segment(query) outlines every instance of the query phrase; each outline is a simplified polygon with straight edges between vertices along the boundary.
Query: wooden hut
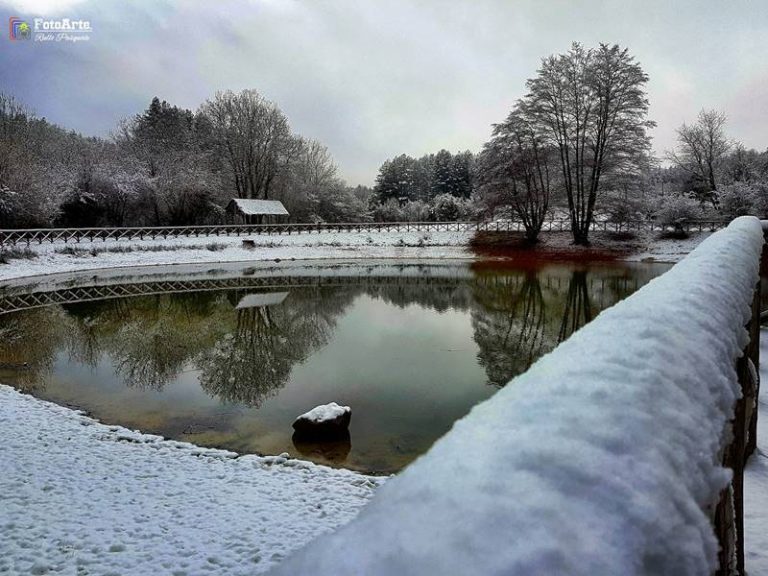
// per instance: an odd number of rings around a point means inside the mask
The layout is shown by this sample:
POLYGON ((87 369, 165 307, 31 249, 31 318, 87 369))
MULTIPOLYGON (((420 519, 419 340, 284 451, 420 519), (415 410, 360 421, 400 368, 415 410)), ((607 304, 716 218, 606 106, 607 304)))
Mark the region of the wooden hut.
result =
POLYGON ((287 219, 289 213, 280 201, 272 200, 267 200, 245 199, 236 198, 231 200, 226 209, 228 216, 233 223, 253 224, 272 223, 280 222, 281 218, 287 219))

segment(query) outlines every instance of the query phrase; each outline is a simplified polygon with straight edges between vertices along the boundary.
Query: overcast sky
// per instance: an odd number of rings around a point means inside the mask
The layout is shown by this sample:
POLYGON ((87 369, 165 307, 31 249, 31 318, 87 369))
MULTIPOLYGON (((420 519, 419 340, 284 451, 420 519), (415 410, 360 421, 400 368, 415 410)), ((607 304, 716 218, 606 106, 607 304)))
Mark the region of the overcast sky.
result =
POLYGON ((717 108, 727 112, 729 134, 749 147, 768 148, 768 2, 761 0, 516 1, 388 0, 258 0, 254 1, 0 0, 3 34, 0 55, 0 88, 30 105, 41 117, 89 135, 108 135, 120 118, 142 111, 154 95, 177 105, 193 109, 217 90, 253 88, 277 103, 289 118, 293 131, 327 144, 349 184, 371 184, 382 161, 403 152, 416 156, 441 149, 477 151, 490 134, 490 125, 503 119, 516 99, 524 94, 526 79, 534 75, 542 56, 566 51, 574 40, 591 46, 603 41, 628 46, 650 76, 651 118, 659 122, 653 137, 657 154, 674 145, 674 129, 684 121, 691 122, 701 108, 717 108), (30 22, 37 16, 91 19, 93 30, 89 43, 9 42, 7 22, 12 15, 30 22))

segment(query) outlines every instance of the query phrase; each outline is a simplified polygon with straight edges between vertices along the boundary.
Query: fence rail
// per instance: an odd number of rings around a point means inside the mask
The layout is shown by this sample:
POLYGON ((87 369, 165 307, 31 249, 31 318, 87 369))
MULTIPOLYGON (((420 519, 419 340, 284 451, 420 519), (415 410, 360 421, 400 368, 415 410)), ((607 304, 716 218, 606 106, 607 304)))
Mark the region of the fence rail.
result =
MULTIPOLYGON (((442 277, 386 275, 382 276, 356 275, 338 275, 309 277, 298 275, 269 275, 265 276, 239 276, 228 278, 168 279, 120 283, 119 279, 109 284, 68 286, 63 288, 3 293, 0 287, 0 315, 46 306, 161 294, 199 292, 217 290, 290 290, 296 288, 318 287, 385 286, 434 288, 439 287, 455 288, 464 283, 473 286, 484 284, 484 280, 478 277, 459 279, 442 277)), ((636 291, 639 287, 638 278, 615 277, 610 285, 624 291, 636 291)), ((561 290, 568 287, 569 278, 550 278, 542 285, 547 289, 561 290)), ((588 282, 589 290, 606 290, 606 279, 590 278, 588 282)), ((522 279, 516 276, 503 279, 518 287, 522 279)))
MULTIPOLYGON (((468 222, 371 222, 347 223, 323 223, 319 224, 303 223, 248 225, 216 225, 148 227, 11 229, 0 230, 0 245, 38 244, 59 242, 70 243, 129 240, 150 240, 178 238, 263 235, 287 235, 296 234, 361 232, 480 231, 519 232, 524 230, 522 222, 507 220, 468 222)), ((728 220, 688 220, 666 225, 651 221, 612 222, 598 221, 592 223, 591 229, 597 231, 612 231, 617 232, 639 230, 661 231, 666 230, 693 231, 716 230, 727 226, 728 220)), ((572 225, 568 219, 551 219, 544 222, 542 232, 570 231, 572 225)))

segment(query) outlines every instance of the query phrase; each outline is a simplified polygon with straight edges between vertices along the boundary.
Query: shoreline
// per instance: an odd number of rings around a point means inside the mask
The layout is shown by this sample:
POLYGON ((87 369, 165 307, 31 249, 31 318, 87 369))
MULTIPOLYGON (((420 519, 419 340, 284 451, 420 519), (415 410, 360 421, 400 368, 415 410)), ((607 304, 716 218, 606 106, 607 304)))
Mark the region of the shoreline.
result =
POLYGON ((684 239, 660 239, 651 234, 639 234, 624 240, 611 239, 612 233, 594 233, 592 244, 587 248, 572 246, 569 232, 544 233, 540 242, 533 247, 520 246, 518 236, 506 235, 507 243, 474 243, 474 233, 462 232, 382 232, 374 235, 366 233, 334 233, 313 235, 261 237, 254 248, 243 248, 243 237, 185 238, 160 241, 111 241, 89 244, 73 245, 60 242, 29 247, 34 257, 13 259, 7 264, 0 264, 0 288, 7 282, 62 273, 85 273, 121 268, 199 264, 257 263, 266 262, 334 260, 462 260, 473 261, 496 260, 526 263, 534 261, 542 263, 573 261, 676 263, 708 236, 709 232, 695 233, 684 239))

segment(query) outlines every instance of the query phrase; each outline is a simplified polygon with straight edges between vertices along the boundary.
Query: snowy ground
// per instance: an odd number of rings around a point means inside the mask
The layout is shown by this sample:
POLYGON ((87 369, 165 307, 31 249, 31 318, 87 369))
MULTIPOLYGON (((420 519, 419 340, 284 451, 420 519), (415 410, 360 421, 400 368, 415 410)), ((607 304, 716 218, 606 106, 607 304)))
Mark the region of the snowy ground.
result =
MULTIPOLYGON (((309 259, 389 258, 410 259, 472 258, 473 254, 468 245, 474 232, 419 232, 333 233, 263 236, 249 237, 257 243, 255 248, 247 249, 242 246, 243 237, 212 237, 186 238, 151 241, 114 241, 74 244, 55 243, 29 246, 35 257, 28 259, 12 259, 10 264, 0 264, 0 281, 33 275, 127 266, 167 265, 181 263, 230 262, 243 261, 309 259)), ((593 248, 615 250, 619 259, 629 261, 652 260, 662 262, 677 262, 709 235, 706 233, 694 234, 686 240, 660 240, 657 233, 645 232, 630 240, 619 241, 604 233, 593 233, 593 248)), ((568 247, 571 241, 570 233, 542 233, 542 246, 558 250, 568 247)))
POLYGON ((745 515, 744 522, 746 551, 745 556, 745 568, 750 576, 768 575, 768 328, 761 331, 761 364, 760 368, 761 388, 758 410, 758 450, 751 458, 746 470, 744 482, 745 515))
POLYGON ((281 457, 236 456, 232 453, 202 448, 99 423, 78 412, 24 395, 9 387, 0 385, 0 574, 156 575, 261 574, 297 547, 351 519, 383 480, 281 457))
POLYGON ((243 237, 213 237, 185 238, 151 241, 113 241, 77 244, 55 243, 29 246, 37 257, 30 259, 13 259, 9 265, 0 265, 0 281, 24 276, 110 267, 158 265, 188 263, 307 259, 392 258, 468 258, 473 257, 467 246, 472 234, 467 232, 391 232, 365 233, 331 233, 249 237, 256 243, 256 248, 243 248, 243 237), (76 254, 60 253, 66 249, 81 250, 76 254), (99 251, 94 256, 89 251, 93 249, 99 251))
POLYGON ((637 234, 635 238, 622 241, 617 241, 611 238, 611 234, 602 233, 594 234, 593 246, 598 247, 611 248, 617 246, 628 253, 622 258, 627 261, 650 261, 674 263, 679 261, 692 251, 704 240, 710 236, 712 232, 692 232, 689 237, 684 239, 666 238, 659 238, 659 232, 644 231, 637 234))

